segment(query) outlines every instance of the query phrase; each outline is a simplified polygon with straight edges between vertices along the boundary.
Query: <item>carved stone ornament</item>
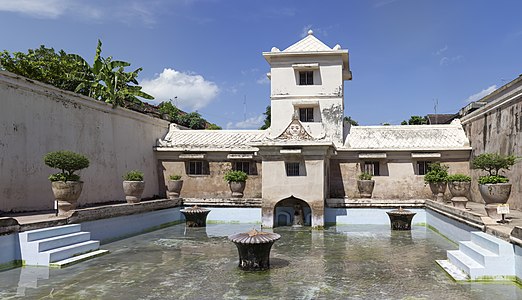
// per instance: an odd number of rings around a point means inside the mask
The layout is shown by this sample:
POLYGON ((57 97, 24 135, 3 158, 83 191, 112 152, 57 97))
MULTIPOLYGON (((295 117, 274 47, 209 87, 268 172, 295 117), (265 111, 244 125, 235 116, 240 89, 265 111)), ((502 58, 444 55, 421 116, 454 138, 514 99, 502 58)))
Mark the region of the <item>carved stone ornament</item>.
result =
POLYGON ((296 117, 292 121, 282 134, 275 139, 294 140, 298 141, 301 140, 313 140, 312 136, 307 132, 301 123, 296 117))

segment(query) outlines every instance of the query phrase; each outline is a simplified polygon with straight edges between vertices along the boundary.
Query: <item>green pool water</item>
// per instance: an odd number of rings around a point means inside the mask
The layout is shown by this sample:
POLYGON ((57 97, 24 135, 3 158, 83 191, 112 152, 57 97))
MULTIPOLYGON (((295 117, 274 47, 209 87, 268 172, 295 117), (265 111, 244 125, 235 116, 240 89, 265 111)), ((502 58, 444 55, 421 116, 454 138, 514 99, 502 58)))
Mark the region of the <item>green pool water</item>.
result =
POLYGON ((227 235, 251 230, 253 226, 241 224, 209 224, 207 228, 185 228, 183 224, 173 226, 101 246, 110 250, 110 254, 62 269, 52 269, 41 267, 26 267, 0 272, 0 299, 30 298, 34 299, 384 299, 522 299, 522 290, 513 284, 483 283, 456 283, 435 263, 435 259, 446 259, 446 250, 457 249, 457 245, 425 227, 415 225, 412 231, 391 231, 387 225, 353 225, 330 227, 322 231, 313 231, 308 228, 295 229, 284 227, 274 229, 282 238, 273 245, 271 256, 271 270, 259 272, 245 272, 237 269, 238 257, 236 246, 227 239, 227 235))

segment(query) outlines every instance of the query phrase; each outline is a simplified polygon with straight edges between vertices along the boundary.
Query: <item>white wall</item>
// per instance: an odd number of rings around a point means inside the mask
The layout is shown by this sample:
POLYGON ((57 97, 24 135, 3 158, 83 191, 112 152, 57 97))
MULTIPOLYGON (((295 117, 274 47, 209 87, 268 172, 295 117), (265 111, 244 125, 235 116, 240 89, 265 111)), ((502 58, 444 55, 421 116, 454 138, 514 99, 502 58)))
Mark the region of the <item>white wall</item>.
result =
POLYGON ((121 108, 113 108, 108 104, 43 84, 6 72, 0 72, 0 98, 2 105, 0 112, 0 211, 22 211, 50 209, 54 207, 54 200, 47 176, 58 171, 45 166, 42 158, 47 152, 59 150, 69 150, 85 154, 90 160, 90 167, 79 172, 84 183, 84 188, 78 204, 114 201, 125 201, 122 189, 122 176, 127 170, 136 169, 144 171, 146 184, 144 197, 150 197, 158 193, 158 179, 155 155, 152 148, 156 144, 156 139, 164 136, 168 128, 169 122, 121 108))

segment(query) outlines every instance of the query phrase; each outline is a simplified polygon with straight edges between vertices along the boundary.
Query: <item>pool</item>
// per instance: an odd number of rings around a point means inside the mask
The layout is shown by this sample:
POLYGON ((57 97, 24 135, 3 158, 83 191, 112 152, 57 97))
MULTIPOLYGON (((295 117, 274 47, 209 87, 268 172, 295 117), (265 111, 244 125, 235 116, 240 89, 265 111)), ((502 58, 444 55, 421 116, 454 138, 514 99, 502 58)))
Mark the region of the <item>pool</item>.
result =
POLYGON ((293 299, 522 299, 522 290, 513 284, 456 283, 435 263, 435 259, 446 259, 446 250, 457 249, 457 245, 435 232, 422 226, 413 226, 412 231, 391 231, 388 225, 343 225, 328 227, 322 231, 305 228, 278 227, 273 230, 283 237, 273 245, 270 270, 259 272, 245 272, 237 269, 238 257, 236 246, 226 238, 230 234, 247 231, 258 225, 248 224, 210 224, 205 228, 185 228, 184 223, 173 226, 103 245, 101 248, 111 250, 110 254, 63 269, 51 269, 43 267, 26 267, 0 272, 0 299, 11 299, 25 297, 36 299, 46 298, 71 299, 258 299, 262 298, 293 299))

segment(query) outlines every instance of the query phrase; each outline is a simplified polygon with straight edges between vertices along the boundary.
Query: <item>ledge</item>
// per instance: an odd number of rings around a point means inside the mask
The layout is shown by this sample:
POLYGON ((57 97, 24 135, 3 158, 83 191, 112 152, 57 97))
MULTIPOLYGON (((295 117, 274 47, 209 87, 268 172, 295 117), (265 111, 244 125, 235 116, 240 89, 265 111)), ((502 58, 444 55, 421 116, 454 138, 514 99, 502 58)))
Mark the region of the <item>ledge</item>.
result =
POLYGON ((262 208, 262 198, 184 198, 182 203, 186 206, 194 206, 192 205, 215 207, 249 207, 262 208))
POLYGON ((401 200, 393 199, 374 199, 364 198, 358 199, 336 198, 330 198, 326 200, 326 206, 330 208, 387 208, 410 207, 417 207, 421 208, 425 207, 425 200, 421 199, 401 200))

